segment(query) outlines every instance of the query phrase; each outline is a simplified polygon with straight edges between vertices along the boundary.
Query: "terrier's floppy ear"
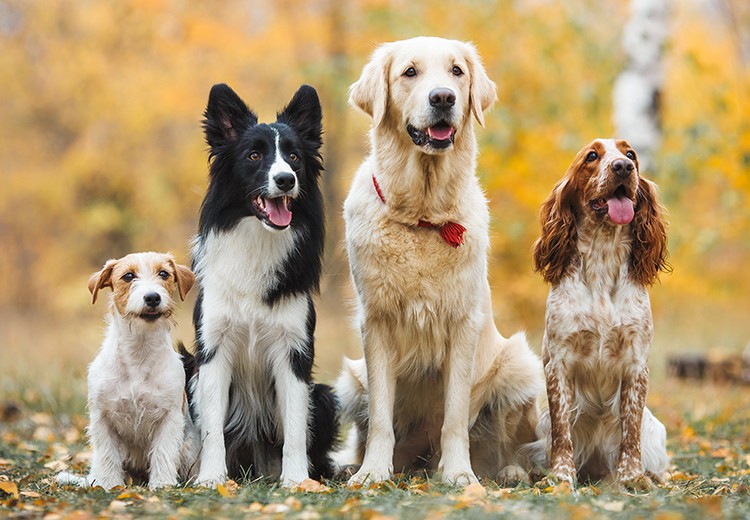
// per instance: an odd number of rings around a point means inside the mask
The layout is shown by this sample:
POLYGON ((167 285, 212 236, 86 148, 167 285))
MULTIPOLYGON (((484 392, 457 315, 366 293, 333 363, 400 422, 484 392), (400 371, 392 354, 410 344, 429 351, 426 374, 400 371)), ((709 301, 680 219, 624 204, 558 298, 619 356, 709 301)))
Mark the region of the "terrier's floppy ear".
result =
POLYGON ((99 289, 107 287, 113 288, 111 279, 114 266, 117 264, 118 260, 114 259, 111 259, 106 262, 101 270, 91 275, 88 282, 88 289, 92 295, 92 305, 96 302, 99 289))
POLYGON ((373 118, 373 127, 379 126, 385 116, 389 94, 389 78, 392 55, 392 43, 386 43, 379 46, 372 55, 370 60, 364 68, 360 77, 349 89, 349 103, 365 112, 373 118))
POLYGON ((193 286, 195 282, 195 276, 191 269, 181 264, 177 264, 174 260, 170 259, 169 262, 174 270, 176 282, 180 298, 183 302, 186 296, 193 286))
POLYGON ((214 155, 221 146, 236 141, 241 134, 249 127, 257 124, 257 115, 251 111, 240 97, 227 84, 215 84, 210 91, 207 107, 204 113, 205 118, 202 123, 207 143, 211 149, 211 154, 214 155))
POLYGON ((475 47, 471 43, 465 42, 465 58, 469 67, 470 79, 470 105, 473 114, 480 125, 485 126, 483 112, 490 108, 497 99, 496 85, 488 76, 482 64, 478 53, 475 47))

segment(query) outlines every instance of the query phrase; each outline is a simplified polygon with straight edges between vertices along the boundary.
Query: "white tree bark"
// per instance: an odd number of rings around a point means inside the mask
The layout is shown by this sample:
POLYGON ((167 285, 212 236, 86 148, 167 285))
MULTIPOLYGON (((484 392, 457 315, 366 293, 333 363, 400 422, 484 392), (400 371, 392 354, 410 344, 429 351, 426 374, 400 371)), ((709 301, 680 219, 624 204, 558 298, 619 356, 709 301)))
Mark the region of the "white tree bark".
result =
POLYGON ((627 58, 626 66, 616 80, 613 91, 614 119, 617 135, 628 140, 638 154, 641 170, 648 170, 653 164, 653 158, 661 143, 660 116, 660 96, 662 81, 662 60, 664 44, 668 31, 668 0, 632 0, 630 4, 630 18, 624 29, 622 42, 627 58))

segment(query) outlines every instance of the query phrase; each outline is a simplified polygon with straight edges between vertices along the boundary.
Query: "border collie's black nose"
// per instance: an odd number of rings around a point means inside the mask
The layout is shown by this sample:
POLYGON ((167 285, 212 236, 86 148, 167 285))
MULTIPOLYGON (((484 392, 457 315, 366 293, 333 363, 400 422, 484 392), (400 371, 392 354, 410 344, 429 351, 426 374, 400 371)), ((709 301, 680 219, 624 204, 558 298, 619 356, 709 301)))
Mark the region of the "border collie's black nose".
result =
POLYGON ((144 296, 144 300, 147 306, 153 308, 157 307, 161 303, 161 298, 159 294, 154 292, 155 293, 149 293, 144 296))
POLYGON ((456 98, 455 93, 451 89, 445 88, 436 88, 431 91, 429 95, 429 99, 431 106, 438 108, 450 108, 455 104, 456 98))
POLYGON ((281 191, 285 192, 289 191, 295 187, 296 181, 295 175, 291 173, 286 172, 275 175, 273 179, 276 185, 281 191))
POLYGON ((617 159, 612 163, 611 168, 615 174, 622 177, 626 177, 630 175, 634 169, 633 163, 624 159, 617 159))

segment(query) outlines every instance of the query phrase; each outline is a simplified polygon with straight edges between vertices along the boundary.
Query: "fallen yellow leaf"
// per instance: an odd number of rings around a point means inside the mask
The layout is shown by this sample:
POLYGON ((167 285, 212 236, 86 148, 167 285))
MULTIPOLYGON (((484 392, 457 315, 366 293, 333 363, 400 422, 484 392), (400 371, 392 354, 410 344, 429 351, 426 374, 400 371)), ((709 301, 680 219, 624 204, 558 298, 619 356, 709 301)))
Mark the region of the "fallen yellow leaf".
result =
POLYGON ((13 498, 17 499, 19 498, 19 494, 17 486, 15 482, 2 481, 0 484, 0 490, 7 494, 11 495, 13 498))
POLYGON ((217 484, 216 489, 219 494, 223 497, 229 497, 233 496, 233 493, 229 491, 225 485, 221 484, 217 484))
POLYGON ((311 478, 307 478, 291 489, 292 492, 299 492, 322 493, 326 493, 331 491, 331 488, 311 478))

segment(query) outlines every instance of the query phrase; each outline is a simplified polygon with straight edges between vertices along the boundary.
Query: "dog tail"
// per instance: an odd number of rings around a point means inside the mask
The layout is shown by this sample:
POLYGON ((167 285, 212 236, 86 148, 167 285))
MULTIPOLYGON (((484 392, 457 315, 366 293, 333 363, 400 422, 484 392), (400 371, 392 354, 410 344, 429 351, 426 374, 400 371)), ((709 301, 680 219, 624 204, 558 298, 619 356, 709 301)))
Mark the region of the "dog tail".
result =
POLYGON ((311 394, 311 409, 309 422, 310 426, 310 441, 308 449, 308 456, 311 469, 310 474, 312 478, 320 479, 325 478, 334 478, 334 467, 331 455, 336 446, 339 427, 339 403, 331 387, 323 384, 314 384, 311 394))
POLYGON ((185 389, 189 396, 189 383, 190 381, 197 371, 197 362, 196 358, 186 347, 182 341, 178 341, 176 346, 178 353, 181 357, 185 374, 185 389))

